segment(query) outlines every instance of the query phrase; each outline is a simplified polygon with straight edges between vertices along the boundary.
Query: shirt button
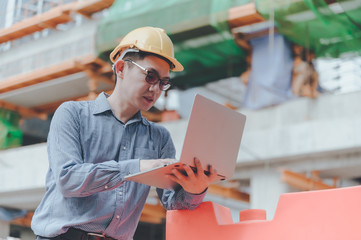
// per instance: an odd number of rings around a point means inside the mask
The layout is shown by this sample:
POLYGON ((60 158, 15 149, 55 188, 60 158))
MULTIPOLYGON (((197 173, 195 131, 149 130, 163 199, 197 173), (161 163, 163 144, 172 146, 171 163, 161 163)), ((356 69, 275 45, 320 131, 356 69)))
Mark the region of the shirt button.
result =
POLYGON ((124 145, 123 150, 126 150, 126 146, 125 147, 124 145))
POLYGON ((119 192, 120 197, 122 194, 122 192, 119 192))
POLYGON ((120 219, 120 216, 118 215, 115 217, 118 219, 120 219))
POLYGON ((108 189, 108 187, 109 186, 105 185, 105 189, 108 189))

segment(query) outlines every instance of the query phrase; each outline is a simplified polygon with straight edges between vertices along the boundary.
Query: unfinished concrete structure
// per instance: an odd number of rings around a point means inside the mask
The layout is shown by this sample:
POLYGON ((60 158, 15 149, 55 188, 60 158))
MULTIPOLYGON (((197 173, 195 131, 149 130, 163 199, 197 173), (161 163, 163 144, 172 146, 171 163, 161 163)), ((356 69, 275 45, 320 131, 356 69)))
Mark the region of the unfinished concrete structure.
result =
MULTIPOLYGON (((211 187, 207 199, 231 208, 237 212, 242 209, 253 208, 266 209, 268 219, 272 219, 280 194, 302 190, 325 189, 359 184, 358 180, 361 176, 361 129, 358 125, 361 120, 361 93, 355 92, 341 95, 325 94, 316 99, 295 99, 280 105, 258 110, 236 109, 247 115, 247 122, 236 169, 233 179, 223 184, 218 184, 211 187)), ((114 2, 109 0, 69 1, 57 2, 53 1, 18 1, 12 0, 6 2, 0 32, 1 51, 0 58, 0 106, 17 112, 25 119, 37 118, 42 120, 25 120, 23 127, 24 133, 30 135, 40 134, 39 139, 46 139, 47 129, 51 115, 62 102, 68 100, 93 99, 100 91, 110 91, 113 86, 111 65, 97 57, 94 46, 97 25, 108 7, 114 2), (14 14, 19 9, 24 12, 18 15, 14 14), (26 19, 22 21, 16 20, 16 16, 26 19)), ((32 214, 44 192, 44 183, 47 166, 46 143, 39 143, 26 146, 0 151, 0 207, 30 210, 24 218, 8 222, 0 221, 0 239, 9 235, 10 227, 21 226, 22 239, 34 239, 32 233, 28 229, 32 214)), ((242 26, 264 21, 252 4, 230 8, 229 23, 232 29, 242 26)), ((140 221, 155 223, 164 222, 165 212, 155 199, 155 195, 151 194, 140 221)), ((187 123, 187 119, 162 124, 170 131, 179 154, 181 149, 187 123)))

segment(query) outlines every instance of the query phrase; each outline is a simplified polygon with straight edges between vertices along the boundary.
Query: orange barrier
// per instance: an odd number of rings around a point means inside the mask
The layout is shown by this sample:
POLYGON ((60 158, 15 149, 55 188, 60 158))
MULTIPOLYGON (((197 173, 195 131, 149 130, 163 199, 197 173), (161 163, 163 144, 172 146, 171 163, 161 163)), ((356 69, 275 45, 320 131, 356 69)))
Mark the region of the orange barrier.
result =
POLYGON ((267 221, 265 211, 261 210, 248 210, 240 212, 240 222, 234 224, 229 209, 217 204, 210 202, 204 202, 196 210, 173 210, 167 212, 166 229, 166 240, 213 240, 217 239, 236 240, 337 240, 345 239, 350 240, 357 240, 361 239, 361 187, 350 187, 328 190, 293 193, 289 193, 281 195, 273 220, 267 221))

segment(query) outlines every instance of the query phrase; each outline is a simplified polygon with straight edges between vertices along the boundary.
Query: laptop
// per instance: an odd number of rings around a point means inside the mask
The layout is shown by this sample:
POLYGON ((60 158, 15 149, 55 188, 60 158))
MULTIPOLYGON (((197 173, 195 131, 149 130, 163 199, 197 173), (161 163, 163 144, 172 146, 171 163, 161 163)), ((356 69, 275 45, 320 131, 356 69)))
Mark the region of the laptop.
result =
POLYGON ((194 156, 199 159, 206 174, 209 174, 207 166, 212 165, 216 170, 218 175, 214 183, 228 179, 232 177, 235 169, 238 154, 245 124, 246 116, 240 113, 215 102, 201 95, 197 94, 194 101, 185 137, 181 154, 179 161, 171 164, 162 166, 149 170, 125 176, 125 180, 132 181, 152 186, 163 189, 173 189, 179 187, 177 183, 167 178, 166 175, 171 173, 172 168, 177 168, 181 171, 184 171, 182 165, 185 164, 190 165, 192 169, 196 170, 194 163, 194 156))

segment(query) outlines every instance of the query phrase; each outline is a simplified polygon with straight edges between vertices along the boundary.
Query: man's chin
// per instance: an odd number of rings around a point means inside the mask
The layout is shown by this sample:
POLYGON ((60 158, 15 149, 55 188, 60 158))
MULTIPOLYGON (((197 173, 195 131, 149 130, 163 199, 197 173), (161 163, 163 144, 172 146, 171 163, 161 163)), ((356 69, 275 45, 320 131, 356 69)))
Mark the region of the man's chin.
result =
POLYGON ((146 106, 145 106, 139 110, 142 110, 140 111, 146 112, 150 110, 153 106, 154 104, 146 106))

